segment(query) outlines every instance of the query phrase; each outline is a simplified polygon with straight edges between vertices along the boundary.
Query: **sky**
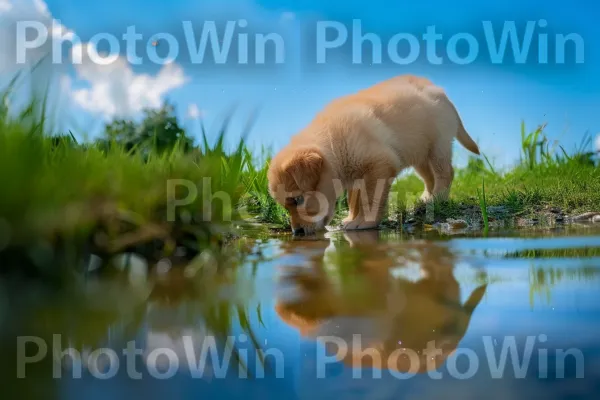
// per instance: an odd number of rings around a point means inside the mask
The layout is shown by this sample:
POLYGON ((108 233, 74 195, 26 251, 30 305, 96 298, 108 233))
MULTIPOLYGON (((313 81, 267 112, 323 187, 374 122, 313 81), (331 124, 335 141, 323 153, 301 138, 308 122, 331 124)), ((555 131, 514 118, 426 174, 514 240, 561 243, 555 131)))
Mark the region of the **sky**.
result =
MULTIPOLYGON (((54 54, 56 62, 39 68, 28 83, 35 89, 45 88, 44 79, 51 79, 51 93, 56 97, 55 123, 58 129, 71 129, 76 135, 94 138, 104 123, 114 117, 139 118, 144 107, 158 107, 165 99, 175 104, 181 120, 193 135, 198 135, 201 119, 214 137, 225 114, 235 109, 229 140, 233 146, 250 118, 255 122, 247 140, 256 149, 265 146, 277 151, 330 101, 391 77, 407 73, 425 76, 444 88, 457 108, 468 131, 496 166, 508 166, 520 157, 520 125, 523 120, 529 130, 547 122, 546 132, 551 141, 570 151, 580 145, 587 133, 600 146, 600 79, 596 76, 600 66, 600 26, 595 22, 600 8, 593 0, 554 1, 508 0, 494 4, 464 0, 415 2, 400 0, 343 1, 293 0, 170 0, 109 0, 80 2, 63 0, 0 0, 0 82, 6 82, 25 64, 17 64, 17 50, 25 50, 27 40, 34 48, 35 28, 18 37, 17 22, 40 21, 48 28, 48 39, 36 48, 26 49, 25 60, 31 64, 45 54, 54 54), (216 26, 220 46, 227 42, 226 30, 228 22, 232 35, 231 50, 215 60, 210 45, 198 53, 204 29, 206 43, 211 22, 216 26), (515 58, 509 41, 504 52, 495 53, 504 29, 510 29, 513 22, 519 47, 531 36, 529 51, 515 58), (423 36, 432 30, 441 35, 433 53, 423 36), (132 28, 142 39, 130 47, 123 37, 132 28), (93 41, 95 35, 114 36, 118 48, 110 49, 107 40, 93 41), (256 34, 272 38, 262 53, 256 34), (88 54, 114 57, 102 66, 88 54), (572 38, 563 47, 559 37, 572 38), (260 64, 259 54, 265 54, 265 63, 260 64), (177 45, 179 52, 167 54, 177 45), (241 64, 246 53, 249 62, 241 64)), ((458 165, 466 163, 468 152, 457 145, 455 158, 458 165)))

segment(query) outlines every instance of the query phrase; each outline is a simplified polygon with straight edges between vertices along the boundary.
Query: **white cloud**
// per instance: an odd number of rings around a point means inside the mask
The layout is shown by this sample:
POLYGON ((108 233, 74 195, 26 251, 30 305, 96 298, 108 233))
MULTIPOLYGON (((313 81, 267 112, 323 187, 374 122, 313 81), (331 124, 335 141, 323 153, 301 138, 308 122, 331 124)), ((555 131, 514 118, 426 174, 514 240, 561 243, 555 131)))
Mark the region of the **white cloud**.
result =
POLYGON ((9 0, 0 0, 0 13, 2 13, 7 12, 11 10, 13 6, 9 0))
MULTIPOLYGON (((135 73, 124 57, 115 57, 114 61, 107 65, 100 65, 91 61, 89 54, 94 55, 94 47, 88 44, 81 44, 75 33, 55 20, 44 0, 22 0, 12 3, 7 0, 0 0, 0 10, 6 9, 8 13, 0 13, 0 80, 6 78, 10 79, 18 70, 29 67, 53 51, 50 39, 40 48, 28 51, 26 59, 28 65, 16 65, 15 31, 15 22, 19 20, 31 20, 43 23, 51 36, 55 39, 73 40, 71 54, 71 62, 80 60, 72 56, 85 49, 81 62, 73 63, 76 79, 70 79, 67 75, 61 78, 60 86, 69 99, 82 109, 108 118, 116 116, 133 116, 146 107, 160 107, 166 93, 183 85, 187 81, 183 69, 174 63, 165 65, 156 75, 142 74, 135 73)), ((56 70, 62 70, 61 75, 66 73, 64 68, 72 68, 66 57, 61 65, 50 67, 56 70)))
POLYGON ((50 17, 50 12, 49 12, 47 4, 42 0, 33 0, 33 4, 35 8, 40 14, 50 17))
POLYGON ((49 10, 47 5, 44 0, 32 0, 34 8, 41 17, 49 21, 48 26, 49 30, 54 38, 60 38, 62 37, 68 40, 74 38, 74 32, 68 29, 63 25, 53 18, 49 10))
POLYGON ((29 21, 41 23, 45 28, 48 34, 54 38, 59 38, 70 39, 74 38, 74 32, 68 29, 53 18, 48 9, 46 3, 42 0, 24 0, 16 1, 11 3, 10 0, 0 0, 0 74, 14 75, 20 69, 26 67, 30 67, 52 52, 52 45, 51 40, 47 40, 42 45, 37 48, 27 50, 25 58, 26 64, 17 64, 16 25, 17 21, 29 21))
POLYGON ((167 64, 154 76, 147 74, 136 74, 123 57, 119 57, 116 61, 108 65, 100 65, 90 62, 85 62, 76 66, 77 78, 88 83, 89 88, 77 89, 73 90, 72 97, 76 104, 85 110, 101 115, 106 118, 117 116, 132 116, 138 113, 144 108, 148 107, 153 108, 160 106, 166 93, 183 85, 187 80, 181 67, 173 63, 167 64))
POLYGON ((203 117, 205 114, 204 110, 200 109, 197 104, 193 103, 188 106, 187 114, 188 118, 193 119, 197 119, 203 117))

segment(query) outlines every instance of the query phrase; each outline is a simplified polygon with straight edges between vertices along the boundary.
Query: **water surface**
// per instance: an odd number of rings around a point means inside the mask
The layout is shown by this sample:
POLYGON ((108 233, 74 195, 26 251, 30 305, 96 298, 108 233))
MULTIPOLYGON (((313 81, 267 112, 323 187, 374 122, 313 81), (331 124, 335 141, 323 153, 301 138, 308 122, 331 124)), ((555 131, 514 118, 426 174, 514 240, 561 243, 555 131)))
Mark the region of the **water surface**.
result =
POLYGON ((91 274, 61 297, 47 288, 4 281, 0 301, 0 320, 2 324, 2 376, 9 379, 4 387, 10 398, 77 399, 127 399, 137 397, 152 399, 245 398, 290 398, 305 399, 351 398, 386 399, 471 398, 528 399, 538 395, 548 399, 596 398, 600 391, 600 230, 590 228, 497 232, 485 238, 474 235, 439 236, 377 231, 334 233, 300 240, 278 235, 244 239, 239 245, 249 255, 220 260, 204 255, 190 265, 159 264, 148 273, 143 261, 134 259, 122 270, 91 274))

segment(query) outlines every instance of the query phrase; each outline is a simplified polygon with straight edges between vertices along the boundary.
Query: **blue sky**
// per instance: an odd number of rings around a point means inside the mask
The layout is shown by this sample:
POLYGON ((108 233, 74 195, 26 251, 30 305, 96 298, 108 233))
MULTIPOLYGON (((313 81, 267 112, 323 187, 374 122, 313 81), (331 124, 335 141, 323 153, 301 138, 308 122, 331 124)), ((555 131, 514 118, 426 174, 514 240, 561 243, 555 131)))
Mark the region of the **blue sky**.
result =
MULTIPOLYGON (((595 137, 600 130, 600 79, 596 76, 600 63, 600 27, 595 19, 600 7, 591 0, 575 0, 570 2, 509 0, 492 4, 458 0, 453 2, 437 1, 417 2, 381 0, 362 1, 272 0, 179 0, 168 2, 156 0, 111 0, 79 2, 63 0, 46 0, 48 14, 86 43, 96 33, 106 32, 121 37, 131 25, 145 37, 136 52, 142 54, 149 36, 164 31, 175 36, 180 44, 180 54, 169 67, 157 65, 144 58, 141 65, 116 64, 105 68, 76 67, 62 70, 61 97, 69 101, 59 119, 61 124, 95 135, 103 120, 121 111, 135 117, 142 105, 151 105, 167 98, 176 104, 182 119, 196 134, 197 117, 203 117, 211 129, 233 104, 240 106, 230 139, 236 140, 246 118, 256 109, 261 110, 248 140, 254 146, 272 146, 275 151, 285 144, 291 135, 303 128, 320 108, 334 98, 360 89, 392 76, 407 73, 423 75, 444 87, 456 105, 469 132, 480 144, 483 151, 499 165, 508 165, 519 156, 520 123, 523 119, 530 128, 547 121, 547 135, 569 150, 580 144, 586 132, 595 137), (247 32, 278 33, 285 41, 285 63, 277 66, 241 66, 234 60, 222 65, 191 64, 182 30, 182 21, 191 21, 199 36, 205 21, 234 21, 247 20, 247 32), (505 21, 514 21, 522 38, 527 21, 536 21, 528 62, 514 64, 509 46, 503 63, 491 63, 481 21, 491 21, 498 37, 505 21), (420 58, 406 66, 392 62, 385 51, 387 42, 396 33, 409 33, 420 39, 431 25, 443 36, 437 47, 437 54, 445 60, 438 66, 427 60, 424 42, 420 42, 420 58), (327 63, 315 64, 316 21, 334 21, 344 24, 349 31, 346 46, 328 51, 327 63), (382 42, 383 63, 372 65, 370 44, 362 46, 363 65, 352 65, 352 20, 360 20, 363 33, 376 33, 382 42), (462 33, 473 35, 479 46, 479 53, 471 64, 461 65, 451 62, 445 49, 451 36, 462 33), (583 40, 583 63, 575 63, 575 44, 566 44, 565 64, 555 64, 555 34, 578 34, 583 40), (537 62, 539 33, 547 34, 550 51, 547 65, 537 62)), ((39 9, 42 0, 0 0, 0 17, 3 3, 13 3, 16 7, 28 3, 39 9)), ((457 146, 457 164, 465 163, 467 152, 457 146)), ((466 55, 465 41, 457 47, 458 54, 466 55)), ((407 54, 407 47, 401 46, 400 54, 407 54)), ((121 57, 130 54, 121 47, 121 57)))

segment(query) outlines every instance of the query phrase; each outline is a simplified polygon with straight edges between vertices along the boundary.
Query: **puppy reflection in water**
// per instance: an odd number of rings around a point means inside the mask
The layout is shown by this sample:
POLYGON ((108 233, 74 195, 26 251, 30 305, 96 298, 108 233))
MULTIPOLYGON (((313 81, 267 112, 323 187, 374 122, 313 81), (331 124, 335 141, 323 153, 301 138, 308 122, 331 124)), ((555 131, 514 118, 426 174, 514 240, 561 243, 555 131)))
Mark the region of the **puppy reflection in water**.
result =
POLYGON ((299 247, 312 253, 309 267, 281 268, 279 284, 287 295, 278 297, 276 311, 282 320, 299 331, 302 336, 317 339, 329 336, 338 340, 325 342, 327 353, 351 367, 389 369, 404 373, 421 373, 439 368, 450 354, 454 352, 468 328, 472 314, 484 295, 487 285, 482 285, 473 290, 464 304, 460 300, 460 286, 454 275, 455 257, 447 248, 428 243, 392 244, 380 240, 378 231, 345 232, 342 242, 315 240, 289 243, 297 252, 299 247))

